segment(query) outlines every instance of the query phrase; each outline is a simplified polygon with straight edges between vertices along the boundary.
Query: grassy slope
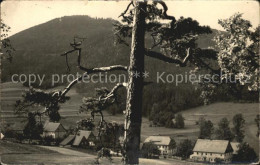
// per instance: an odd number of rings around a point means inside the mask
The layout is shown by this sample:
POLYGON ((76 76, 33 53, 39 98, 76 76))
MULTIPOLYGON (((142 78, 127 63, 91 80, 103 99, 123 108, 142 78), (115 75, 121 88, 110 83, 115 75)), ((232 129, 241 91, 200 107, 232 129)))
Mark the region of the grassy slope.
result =
MULTIPOLYGON (((259 104, 255 103, 216 103, 209 105, 195 108, 182 112, 183 116, 184 116, 186 125, 184 129, 173 129, 158 127, 149 127, 149 122, 147 118, 143 118, 142 129, 142 141, 148 136, 158 134, 164 135, 168 135, 172 136, 178 141, 185 138, 196 139, 198 135, 199 127, 195 125, 195 121, 199 119, 199 117, 203 116, 207 119, 212 121, 216 127, 218 122, 221 118, 226 117, 231 120, 234 115, 238 113, 242 113, 246 121, 245 131, 246 133, 245 141, 249 142, 254 147, 256 151, 259 151, 259 141, 255 135, 257 129, 254 120, 255 116, 259 113, 259 104)), ((18 128, 22 127, 20 121, 25 119, 19 119, 12 114, 13 110, 13 104, 15 103, 16 99, 21 97, 21 93, 25 88, 20 84, 3 83, 1 86, 1 110, 0 108, 2 122, 14 123, 14 127, 18 128)), ((61 105, 60 114, 61 112, 62 118, 61 123, 63 123, 66 128, 76 125, 76 121, 89 115, 84 114, 78 114, 78 110, 81 103, 82 96, 86 96, 93 95, 94 90, 95 86, 90 86, 89 88, 91 92, 89 93, 83 93, 79 94, 73 89, 67 94, 72 97, 69 101, 61 105)), ((113 116, 105 112, 105 119, 108 121, 116 121, 122 123, 124 122, 124 118, 122 114, 117 115, 113 116)), ((233 123, 230 123, 231 128, 233 123)), ((63 87, 59 87, 55 89, 61 88, 63 87)))

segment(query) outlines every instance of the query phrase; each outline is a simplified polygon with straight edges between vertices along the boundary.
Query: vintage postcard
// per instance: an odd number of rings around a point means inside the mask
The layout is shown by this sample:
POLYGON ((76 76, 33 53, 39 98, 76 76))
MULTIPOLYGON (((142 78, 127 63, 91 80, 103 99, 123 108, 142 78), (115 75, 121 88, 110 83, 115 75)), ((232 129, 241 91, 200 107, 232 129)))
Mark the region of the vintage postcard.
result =
POLYGON ((74 165, 105 164, 177 165, 220 164, 259 164, 259 133, 260 129, 259 104, 259 45, 260 33, 259 2, 251 0, 214 1, 198 0, 135 0, 117 1, 78 0, 4 0, 1 2, 0 93, 0 165, 32 164, 39 165, 47 164, 74 165))

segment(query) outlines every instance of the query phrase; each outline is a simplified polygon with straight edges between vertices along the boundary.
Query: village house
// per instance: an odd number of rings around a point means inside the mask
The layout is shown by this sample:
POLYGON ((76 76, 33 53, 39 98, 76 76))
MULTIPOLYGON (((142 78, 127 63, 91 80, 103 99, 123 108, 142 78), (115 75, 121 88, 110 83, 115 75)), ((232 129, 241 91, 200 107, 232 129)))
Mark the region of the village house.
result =
POLYGON ((49 122, 45 124, 44 127, 42 136, 45 137, 50 136, 54 138, 55 139, 59 138, 63 138, 66 134, 66 130, 61 123, 60 123, 49 122))
POLYGON ((79 130, 76 135, 70 135, 66 138, 60 143, 60 146, 66 146, 70 145, 76 147, 86 148, 95 146, 96 138, 93 133, 92 131, 79 130))
POLYGON ((160 151, 160 154, 163 155, 168 155, 173 153, 173 150, 169 149, 170 144, 172 139, 171 140, 170 136, 149 136, 149 137, 145 139, 144 143, 153 142, 157 147, 160 151))
POLYGON ((233 151, 234 151, 232 147, 230 142, 227 140, 216 140, 202 139, 198 139, 193 149, 193 153, 194 154, 190 155, 190 159, 194 160, 194 161, 213 162, 213 163, 219 161, 226 162, 230 162, 232 161, 233 151))

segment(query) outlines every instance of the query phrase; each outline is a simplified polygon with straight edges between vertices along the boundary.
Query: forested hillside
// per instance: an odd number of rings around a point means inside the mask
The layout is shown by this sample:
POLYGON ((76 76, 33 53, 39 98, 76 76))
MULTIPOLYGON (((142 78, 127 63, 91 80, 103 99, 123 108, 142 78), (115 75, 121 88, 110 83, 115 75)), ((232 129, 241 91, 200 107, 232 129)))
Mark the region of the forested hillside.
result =
MULTIPOLYGON (((76 67, 76 54, 69 54, 69 64, 71 68, 70 72, 67 71, 67 66, 65 61, 65 57, 59 56, 64 52, 70 50, 70 44, 75 36, 87 38, 82 43, 83 65, 87 67, 96 67, 113 65, 118 64, 127 65, 129 61, 130 48, 124 45, 116 45, 115 42, 113 27, 114 20, 110 19, 98 19, 85 16, 65 16, 67 17, 58 18, 37 26, 30 28, 10 37, 11 42, 16 50, 13 55, 13 62, 3 61, 1 78, 3 82, 7 82, 11 80, 11 75, 16 74, 36 74, 45 75, 44 83, 40 86, 38 81, 32 86, 45 89, 54 87, 51 84, 51 74, 64 74, 80 72, 76 67)), ((143 109, 143 114, 148 117, 152 109, 156 112, 162 112, 161 119, 163 125, 170 121, 175 113, 182 110, 198 106, 203 104, 200 94, 200 90, 196 89, 195 86, 188 82, 177 85, 174 83, 170 84, 166 83, 155 83, 145 86, 144 90, 143 109)), ((144 80, 155 82, 157 73, 167 72, 174 75, 179 74, 188 74, 191 68, 188 67, 182 68, 153 59, 146 57, 145 70, 149 72, 149 78, 144 80)), ((95 93, 94 88, 104 86, 111 87, 112 84, 97 83, 99 84, 81 84, 76 87, 78 92, 92 97, 95 93)), ((205 48, 214 46, 213 38, 218 31, 214 29, 212 34, 204 35, 200 36, 197 42, 200 48, 205 48)), ((125 107, 123 104, 111 106, 108 110, 112 113, 122 112, 125 107)), ((59 82, 55 86, 67 84, 59 82)), ((121 96, 125 95, 125 91, 121 91, 121 96)), ((226 100, 225 96, 219 98, 226 100)), ((152 40, 148 39, 148 43, 152 40)), ((226 96, 226 93, 221 94, 226 96)))
MULTIPOLYGON (((70 42, 72 42, 74 36, 82 37, 86 38, 83 43, 83 61, 84 65, 89 67, 108 66, 112 64, 121 64, 125 65, 128 64, 129 59, 128 59, 130 48, 124 45, 118 45, 114 44, 115 41, 113 27, 114 20, 110 19, 97 19, 86 16, 65 16, 67 17, 58 18, 23 31, 10 37, 11 42, 16 50, 13 55, 15 58, 11 64, 6 61, 3 62, 2 78, 1 76, 3 82, 9 81, 12 74, 28 74, 32 73, 37 74, 47 74, 47 80, 50 74, 67 74, 65 58, 59 55, 70 49, 70 42)), ((169 66, 162 62, 158 62, 157 60, 148 60, 149 65, 147 65, 146 69, 153 73, 159 71, 169 71, 173 73, 181 71, 171 64, 169 66)), ((212 39, 216 32, 214 29, 213 34, 201 36, 198 41, 199 47, 206 47, 214 45, 212 39)), ((76 57, 71 54, 69 60, 72 67, 76 61, 76 57)), ((49 88, 50 86, 49 81, 39 88, 49 88)), ((73 67, 71 73, 77 71, 75 67, 73 67)))

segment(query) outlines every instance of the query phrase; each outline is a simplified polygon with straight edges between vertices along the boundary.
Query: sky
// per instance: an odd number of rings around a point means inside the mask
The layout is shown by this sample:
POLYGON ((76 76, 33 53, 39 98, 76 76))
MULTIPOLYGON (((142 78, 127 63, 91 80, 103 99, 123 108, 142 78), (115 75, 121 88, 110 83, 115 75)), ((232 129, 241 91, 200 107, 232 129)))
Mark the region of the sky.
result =
MULTIPOLYGON (((39 1, 31 0, 6 0, 1 3, 1 18, 11 29, 9 36, 29 28, 36 25, 44 23, 53 19, 65 16, 78 15, 88 15, 92 17, 99 17, 117 19, 120 14, 124 11, 129 1, 98 1, 76 0, 71 1, 69 0, 43 0, 39 1)), ((231 1, 221 0, 214 1, 206 0, 175 0, 169 1, 165 1, 169 9, 168 14, 179 18, 180 16, 191 17, 196 20, 202 25, 208 25, 212 28, 220 30, 224 30, 218 24, 218 19, 225 19, 238 12, 243 14, 243 18, 250 20, 254 29, 259 23, 259 2, 251 0, 250 1, 242 0, 229 0, 231 1)))

